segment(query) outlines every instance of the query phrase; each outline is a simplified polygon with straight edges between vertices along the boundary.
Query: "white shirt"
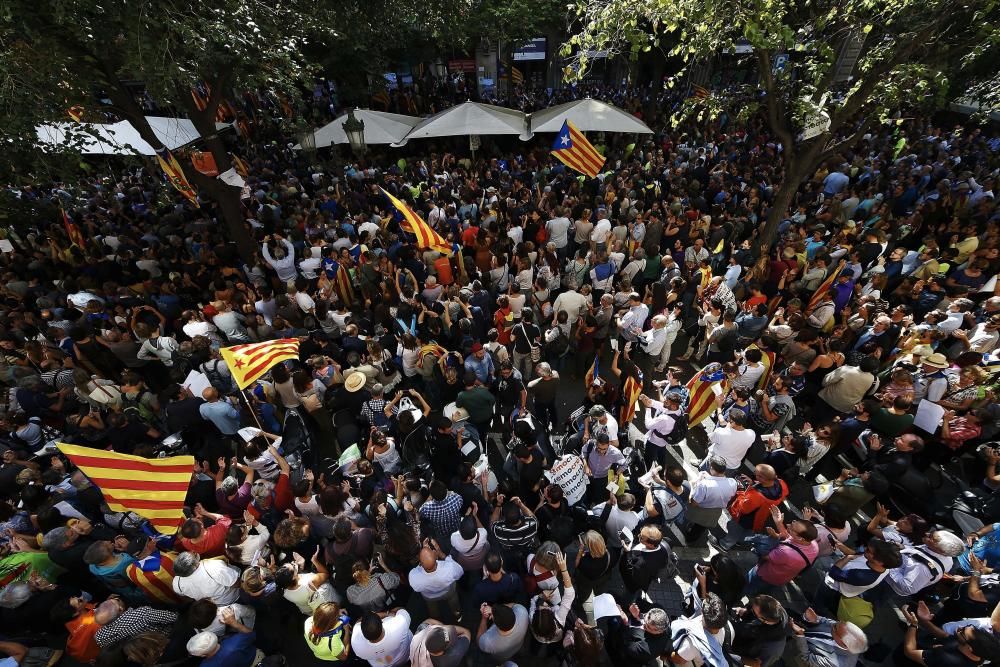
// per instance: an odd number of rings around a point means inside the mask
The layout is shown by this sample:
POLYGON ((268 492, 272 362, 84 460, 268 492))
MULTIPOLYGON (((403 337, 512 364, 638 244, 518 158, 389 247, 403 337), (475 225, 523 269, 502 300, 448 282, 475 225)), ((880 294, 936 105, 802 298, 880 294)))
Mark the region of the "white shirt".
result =
POLYGON ((692 482, 690 500, 696 503, 698 507, 709 509, 720 509, 726 507, 737 490, 737 480, 727 477, 720 477, 714 476, 705 471, 701 471, 698 478, 692 482))
POLYGON ((949 312, 947 317, 944 321, 940 322, 937 326, 940 331, 947 333, 951 333, 959 329, 964 323, 964 312, 949 312))
MULTIPOLYGON (((840 592, 842 596, 850 598, 859 596, 866 591, 875 588, 888 574, 890 570, 886 570, 881 573, 871 582, 863 585, 853 584, 841 581, 834 580, 828 573, 825 578, 825 585, 833 590, 840 592)), ((861 555, 849 561, 840 569, 844 572, 855 570, 871 570, 864 556, 861 555)))
POLYGON ((642 349, 651 357, 659 357, 667 340, 667 331, 665 327, 661 328, 654 327, 642 333, 640 337, 644 342, 642 349))
POLYGON ((312 312, 315 308, 315 302, 306 292, 299 291, 293 296, 297 304, 302 311, 307 313, 312 312))
POLYGON ((605 243, 610 235, 612 227, 611 222, 605 218, 598 221, 591 232, 590 239, 596 243, 605 243))
POLYGON ((941 579, 945 573, 949 572, 953 565, 953 558, 933 552, 923 544, 915 547, 908 547, 901 550, 902 560, 901 566, 890 571, 887 581, 890 587, 899 595, 904 597, 913 595, 941 579), (933 571, 924 564, 923 560, 929 561, 933 566, 933 571))
POLYGON ((322 264, 322 259, 318 257, 309 257, 299 262, 299 268, 303 278, 310 280, 318 277, 318 272, 322 264))
MULTIPOLYGON (((621 541, 619 534, 623 528, 627 528, 633 532, 640 518, 639 514, 633 510, 623 511, 617 504, 612 507, 605 525, 605 529, 604 533, 608 546, 619 548, 623 547, 621 541)), ((595 516, 600 517, 605 509, 606 503, 601 503, 593 508, 591 512, 595 516)))
POLYGON ((411 589, 422 594, 427 599, 437 599, 443 597, 454 583, 463 576, 465 570, 448 555, 444 560, 437 561, 437 567, 431 572, 426 571, 421 565, 414 567, 409 574, 409 582, 411 589))
POLYGON ((619 324, 619 330, 622 336, 628 340, 636 340, 648 316, 649 310, 645 304, 640 304, 630 308, 621 318, 619 324))
POLYGON ((239 580, 241 571, 219 560, 202 560, 198 568, 189 577, 173 577, 172 586, 174 592, 194 600, 209 599, 217 605, 222 606, 233 604, 238 600, 240 593, 239 580))
POLYGON ((570 219, 563 217, 559 217, 548 221, 545 225, 551 236, 549 240, 558 248, 564 248, 568 243, 568 237, 567 233, 571 225, 570 219))
POLYGON ((361 623, 356 623, 352 631, 351 644, 352 651, 359 657, 366 660, 374 667, 389 667, 403 663, 409 660, 409 648, 412 637, 409 627, 411 619, 407 611, 403 609, 398 609, 393 616, 388 616, 382 620, 383 632, 383 638, 374 644, 366 639, 361 631, 361 623))
POLYGON ((742 365, 740 369, 741 373, 737 379, 733 383, 733 387, 743 387, 751 390, 756 388, 759 380, 764 374, 765 370, 764 366, 759 362, 756 366, 742 365))
POLYGON ((645 441, 659 447, 666 447, 668 444, 665 437, 671 433, 675 425, 675 421, 674 416, 667 412, 662 412, 651 420, 646 422, 647 430, 645 441))
MULTIPOLYGON (((211 337, 217 332, 217 328, 213 324, 202 321, 194 321, 186 323, 182 328, 182 330, 190 339, 200 335, 202 336, 211 337)), ((213 337, 218 338, 218 336, 213 337)))
POLYGON ((740 467, 747 452, 757 438, 755 432, 748 428, 738 431, 729 426, 714 429, 710 437, 711 444, 708 450, 708 457, 717 456, 722 457, 726 462, 727 469, 736 469, 740 467))

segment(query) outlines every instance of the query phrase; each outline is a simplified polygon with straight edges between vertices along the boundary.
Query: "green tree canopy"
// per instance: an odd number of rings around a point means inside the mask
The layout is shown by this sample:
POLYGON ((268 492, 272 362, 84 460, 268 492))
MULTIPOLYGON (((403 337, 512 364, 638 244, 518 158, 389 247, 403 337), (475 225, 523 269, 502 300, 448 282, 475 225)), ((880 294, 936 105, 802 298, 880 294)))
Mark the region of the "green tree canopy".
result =
MULTIPOLYGON (((798 187, 824 161, 850 148, 869 130, 901 110, 939 105, 950 98, 972 95, 985 109, 997 107, 1000 85, 996 58, 1000 53, 1000 3, 996 0, 970 0, 959 4, 948 0, 783 0, 582 0, 577 7, 580 30, 564 46, 564 54, 578 54, 567 74, 578 77, 587 67, 587 51, 606 50, 636 54, 659 47, 691 64, 726 52, 754 60, 760 81, 758 90, 740 91, 739 105, 744 113, 762 112, 772 132, 784 146, 784 178, 760 241, 763 248, 772 245, 777 227, 798 187), (844 59, 852 45, 860 51, 850 77, 845 77, 844 59), (775 58, 780 54, 788 57, 786 67, 775 68, 775 58), (949 89, 950 81, 961 82, 962 90, 949 89), (803 132, 810 124, 820 131, 803 132)), ((686 105, 704 118, 721 109, 727 101, 724 93, 686 105)))

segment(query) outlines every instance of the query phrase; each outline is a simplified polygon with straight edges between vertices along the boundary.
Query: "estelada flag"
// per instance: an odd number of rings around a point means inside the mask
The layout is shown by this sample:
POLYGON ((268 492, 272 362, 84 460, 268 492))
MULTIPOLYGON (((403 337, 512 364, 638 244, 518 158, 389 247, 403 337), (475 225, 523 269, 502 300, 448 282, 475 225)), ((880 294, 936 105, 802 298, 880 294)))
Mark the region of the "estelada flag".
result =
POLYGON ((383 188, 380 188, 393 205, 403 215, 404 220, 401 224, 402 230, 414 234, 418 248, 427 248, 439 251, 448 256, 452 255, 452 246, 444 239, 403 202, 392 195, 383 188))
POLYGON ((817 288, 811 297, 804 312, 810 313, 823 301, 825 296, 837 278, 840 272, 840 267, 832 267, 829 274, 826 278, 817 288))
POLYGON ((172 154, 168 148, 164 147, 156 151, 158 163, 172 185, 176 189, 190 201, 196 208, 200 208, 197 198, 196 192, 187 179, 180 165, 172 154))
POLYGON ((77 246, 82 249, 85 245, 85 242, 77 225, 73 222, 64 209, 60 209, 63 223, 71 244, 77 246))
POLYGON ((183 508, 193 472, 194 457, 189 455, 150 459, 82 446, 59 443, 57 448, 100 489, 110 509, 116 512, 133 512, 147 519, 158 532, 165 534, 173 534, 185 519, 183 508))
POLYGON ((626 429, 628 424, 634 418, 636 411, 636 405, 643 386, 642 373, 638 371, 639 377, 629 375, 624 382, 622 388, 622 392, 623 404, 620 415, 619 428, 626 429))
POLYGON ((294 338, 285 338, 258 343, 244 344, 219 349, 220 353, 229 368, 231 373, 239 388, 243 389, 248 386, 277 364, 283 361, 299 358, 299 340, 294 338))
POLYGON ((569 120, 565 120, 562 127, 555 140, 551 153, 565 165, 592 178, 596 177, 606 160, 585 137, 569 120))
POLYGON ((721 385, 721 392, 725 394, 726 382, 725 375, 720 364, 712 363, 694 375, 685 387, 689 390, 688 423, 692 426, 699 425, 714 412, 717 407, 715 385, 721 385))

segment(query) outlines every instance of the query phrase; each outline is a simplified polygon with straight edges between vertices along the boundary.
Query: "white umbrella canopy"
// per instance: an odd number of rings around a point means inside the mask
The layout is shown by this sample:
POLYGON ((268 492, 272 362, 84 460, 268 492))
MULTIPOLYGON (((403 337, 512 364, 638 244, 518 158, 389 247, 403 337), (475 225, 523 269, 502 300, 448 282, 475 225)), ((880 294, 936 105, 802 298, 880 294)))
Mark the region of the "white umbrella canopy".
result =
POLYGON ((401 146, 412 139, 448 136, 477 135, 517 135, 523 140, 530 138, 527 129, 527 120, 524 113, 516 110, 479 103, 466 102, 441 112, 424 120, 417 125, 400 141, 396 145, 401 146))
MULTIPOLYGON (((391 144, 398 142, 415 126, 423 120, 419 117, 362 109, 354 109, 355 118, 364 123, 364 130, 365 142, 370 145, 391 144)), ((318 129, 314 133, 316 141, 316 148, 323 148, 332 145, 349 143, 343 124, 349 116, 345 113, 326 125, 318 129)), ((301 145, 296 143, 295 149, 301 149, 301 145)))
MULTIPOLYGON (((80 142, 78 147, 81 153, 92 155, 130 155, 139 154, 149 156, 156 155, 154 150, 126 120, 111 124, 81 124, 65 122, 35 126, 36 135, 40 144, 61 145, 77 138, 80 142)), ((169 117, 151 117, 145 117, 154 133, 163 145, 172 150, 191 143, 201 137, 190 119, 169 117)), ((216 130, 227 128, 232 124, 215 123, 216 130)))
POLYGON ((564 121, 568 119, 582 132, 597 131, 623 133, 653 134, 652 130, 638 118, 615 106, 590 98, 562 104, 532 113, 529 117, 529 122, 532 133, 547 132, 558 133, 561 129, 564 121))

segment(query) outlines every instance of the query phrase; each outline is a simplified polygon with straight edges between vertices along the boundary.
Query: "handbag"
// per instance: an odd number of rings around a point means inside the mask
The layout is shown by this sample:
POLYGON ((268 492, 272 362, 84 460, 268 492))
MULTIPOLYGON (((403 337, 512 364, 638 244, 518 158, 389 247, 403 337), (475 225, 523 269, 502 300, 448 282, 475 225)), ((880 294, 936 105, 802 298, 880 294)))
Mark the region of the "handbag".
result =
POLYGON ((872 622, 874 615, 874 609, 871 603, 859 596, 850 598, 842 597, 839 602, 836 616, 839 621, 844 622, 851 622, 863 629, 872 622))

